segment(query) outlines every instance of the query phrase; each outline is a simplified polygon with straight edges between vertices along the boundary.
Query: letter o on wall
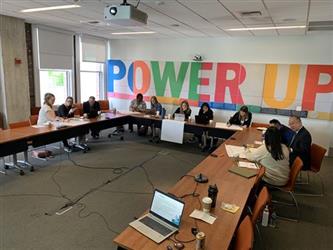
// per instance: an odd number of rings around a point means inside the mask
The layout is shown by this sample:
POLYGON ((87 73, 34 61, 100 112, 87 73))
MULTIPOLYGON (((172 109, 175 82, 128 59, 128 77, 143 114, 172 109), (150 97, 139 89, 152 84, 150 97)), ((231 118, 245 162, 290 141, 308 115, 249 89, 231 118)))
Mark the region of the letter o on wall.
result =
POLYGON ((151 75, 150 70, 147 64, 143 61, 135 61, 130 65, 128 73, 128 83, 129 87, 134 94, 136 94, 140 93, 145 94, 148 90, 150 86, 151 79, 151 75), (137 76, 140 76, 138 71, 140 68, 141 73, 141 86, 139 89, 138 84, 139 86, 138 81, 140 78, 137 76))

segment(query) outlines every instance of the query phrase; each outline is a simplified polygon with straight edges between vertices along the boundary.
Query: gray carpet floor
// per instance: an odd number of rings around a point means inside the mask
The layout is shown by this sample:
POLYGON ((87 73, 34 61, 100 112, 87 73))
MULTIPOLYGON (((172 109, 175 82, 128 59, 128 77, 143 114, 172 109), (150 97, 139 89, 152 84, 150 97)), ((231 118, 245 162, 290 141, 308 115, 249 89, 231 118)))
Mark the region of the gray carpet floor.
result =
MULTIPOLYGON (((129 222, 144 212, 149 206, 152 195, 153 187, 166 190, 171 187, 185 174, 205 158, 207 154, 201 153, 195 144, 178 145, 164 142, 157 144, 150 143, 147 138, 138 137, 133 134, 125 134, 125 140, 121 141, 115 136, 111 140, 106 137, 107 131, 103 131, 101 139, 90 143, 91 151, 85 154, 77 152, 68 155, 59 150, 54 150, 55 157, 46 162, 30 159, 36 167, 35 172, 20 176, 15 171, 9 170, 7 175, 0 175, 0 249, 102 249, 117 249, 112 241, 116 234, 126 228, 129 222), (76 204, 70 210, 60 209, 73 202, 76 204)), ((298 223, 280 220, 276 220, 276 227, 259 227, 264 241, 256 240, 254 249, 262 249, 262 245, 267 249, 331 249, 333 245, 333 218, 332 214, 333 202, 332 172, 333 158, 325 158, 320 174, 324 182, 325 188, 325 196, 320 198, 306 197, 296 197, 300 205, 301 219, 298 223)), ((320 186, 318 176, 311 177, 311 184, 306 187, 302 184, 302 191, 320 192, 320 186)), ((293 207, 276 207, 276 213, 294 217, 295 211, 293 207)), ((287 200, 287 196, 277 194, 276 198, 287 200)))

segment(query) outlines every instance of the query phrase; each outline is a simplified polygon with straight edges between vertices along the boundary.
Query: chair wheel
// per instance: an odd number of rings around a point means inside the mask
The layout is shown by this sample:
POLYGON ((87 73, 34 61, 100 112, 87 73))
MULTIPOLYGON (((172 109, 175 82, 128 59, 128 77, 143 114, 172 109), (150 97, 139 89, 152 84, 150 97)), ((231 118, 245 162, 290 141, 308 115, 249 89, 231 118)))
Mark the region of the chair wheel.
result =
POLYGON ((5 164, 4 169, 9 169, 9 167, 10 166, 6 165, 5 164))
POLYGON ((22 176, 25 174, 23 170, 20 170, 19 174, 22 176))
POLYGON ((108 138, 111 138, 111 134, 110 135, 109 133, 108 138))
POLYGON ((87 154, 87 150, 83 150, 84 155, 86 152, 87 154))
POLYGON ((122 136, 121 135, 120 140, 124 140, 124 137, 122 136))
POLYGON ((32 165, 30 168, 31 173, 32 172, 34 172, 34 167, 32 165))

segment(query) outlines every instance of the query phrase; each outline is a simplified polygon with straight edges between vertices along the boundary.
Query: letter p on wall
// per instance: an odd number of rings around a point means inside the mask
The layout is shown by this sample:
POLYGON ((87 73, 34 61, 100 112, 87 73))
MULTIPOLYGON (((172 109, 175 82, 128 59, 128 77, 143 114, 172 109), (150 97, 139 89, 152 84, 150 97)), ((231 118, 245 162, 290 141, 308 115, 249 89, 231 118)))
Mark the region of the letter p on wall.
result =
POLYGON ((333 65, 309 65, 307 68, 307 72, 305 82, 304 90, 303 95, 302 108, 305 110, 311 111, 315 109, 316 97, 317 93, 333 93, 333 65), (324 83, 320 82, 320 75, 323 74, 327 74, 329 77, 329 81, 324 83))

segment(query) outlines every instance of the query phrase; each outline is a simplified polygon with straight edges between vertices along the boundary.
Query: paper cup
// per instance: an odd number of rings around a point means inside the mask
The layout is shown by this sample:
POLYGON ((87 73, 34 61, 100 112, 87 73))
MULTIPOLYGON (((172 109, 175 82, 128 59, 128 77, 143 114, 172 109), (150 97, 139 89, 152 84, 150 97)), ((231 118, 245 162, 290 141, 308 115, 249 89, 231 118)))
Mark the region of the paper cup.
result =
POLYGON ((160 112, 158 111, 156 111, 156 116, 159 116, 160 114, 160 112))
POLYGON ((168 114, 168 119, 171 119, 171 114, 168 114))
POLYGON ((209 197, 204 197, 202 200, 203 211, 209 213, 211 209, 212 201, 213 200, 209 197))
POLYGON ((88 114, 86 113, 84 113, 83 116, 83 118, 86 118, 84 119, 88 118, 88 114))

